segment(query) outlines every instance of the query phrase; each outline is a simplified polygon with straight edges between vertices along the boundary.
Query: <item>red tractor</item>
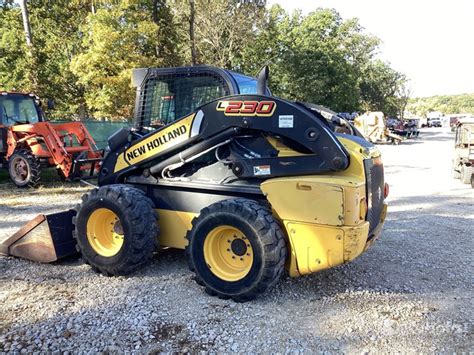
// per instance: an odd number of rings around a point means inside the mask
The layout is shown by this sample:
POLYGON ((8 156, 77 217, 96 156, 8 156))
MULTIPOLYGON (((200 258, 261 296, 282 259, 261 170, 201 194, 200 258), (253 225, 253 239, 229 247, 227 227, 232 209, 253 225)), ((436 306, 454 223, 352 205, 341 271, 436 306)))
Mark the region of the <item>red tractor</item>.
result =
POLYGON ((72 122, 53 124, 46 120, 41 110, 39 98, 33 94, 28 94, 12 92, 0 92, 0 167, 8 167, 10 178, 19 187, 33 187, 40 181, 41 169, 55 167, 62 178, 66 180, 94 176, 99 167, 103 154, 98 150, 92 137, 83 124, 79 122, 72 122))

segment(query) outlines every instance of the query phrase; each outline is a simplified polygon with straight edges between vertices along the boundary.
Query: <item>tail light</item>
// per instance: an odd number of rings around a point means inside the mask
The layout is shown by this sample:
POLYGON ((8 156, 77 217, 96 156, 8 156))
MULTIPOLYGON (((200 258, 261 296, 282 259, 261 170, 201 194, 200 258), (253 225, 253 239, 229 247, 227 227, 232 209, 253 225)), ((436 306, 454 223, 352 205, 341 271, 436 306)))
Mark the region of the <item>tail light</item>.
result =
POLYGON ((384 186, 384 199, 386 199, 388 197, 390 188, 389 187, 388 183, 385 183, 384 186))

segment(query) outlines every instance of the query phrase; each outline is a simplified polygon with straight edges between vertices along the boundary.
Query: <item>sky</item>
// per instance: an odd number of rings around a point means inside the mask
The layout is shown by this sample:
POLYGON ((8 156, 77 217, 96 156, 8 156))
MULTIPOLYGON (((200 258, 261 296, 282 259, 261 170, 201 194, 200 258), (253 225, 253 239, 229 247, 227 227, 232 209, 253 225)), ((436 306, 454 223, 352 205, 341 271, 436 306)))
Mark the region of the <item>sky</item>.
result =
POLYGON ((278 4, 288 11, 300 9, 306 14, 320 7, 336 9, 344 19, 357 17, 367 33, 375 35, 382 40, 379 57, 389 62, 393 68, 405 74, 410 80, 409 86, 412 90, 412 97, 474 93, 474 0, 331 0, 267 0, 268 5, 278 4))

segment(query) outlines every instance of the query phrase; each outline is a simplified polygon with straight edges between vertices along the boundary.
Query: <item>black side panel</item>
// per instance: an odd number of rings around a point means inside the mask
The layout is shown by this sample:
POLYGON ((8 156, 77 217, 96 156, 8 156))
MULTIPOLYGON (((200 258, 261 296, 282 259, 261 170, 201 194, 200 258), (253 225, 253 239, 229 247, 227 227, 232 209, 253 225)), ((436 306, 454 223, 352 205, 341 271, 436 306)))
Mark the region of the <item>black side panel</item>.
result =
POLYGON ((200 187, 196 184, 184 184, 178 183, 174 185, 168 184, 145 185, 147 184, 134 184, 134 187, 139 188, 146 192, 147 196, 152 199, 156 208, 171 210, 199 213, 201 209, 213 203, 223 200, 235 198, 245 198, 254 200, 264 204, 266 200, 259 188, 239 187, 236 186, 219 189, 219 186, 207 186, 203 185, 200 187))

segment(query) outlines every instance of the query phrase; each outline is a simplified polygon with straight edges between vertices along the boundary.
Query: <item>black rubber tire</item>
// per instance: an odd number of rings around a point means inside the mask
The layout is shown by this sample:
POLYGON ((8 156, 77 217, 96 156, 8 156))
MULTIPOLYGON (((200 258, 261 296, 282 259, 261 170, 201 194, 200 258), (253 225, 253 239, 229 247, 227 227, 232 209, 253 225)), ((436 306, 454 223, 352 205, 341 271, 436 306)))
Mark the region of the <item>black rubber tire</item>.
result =
POLYGON ((30 150, 26 149, 19 149, 12 154, 8 160, 9 166, 9 172, 10 178, 15 185, 20 188, 33 187, 37 185, 40 180, 41 168, 39 160, 34 156, 30 150), (23 160, 26 165, 26 168, 28 172, 26 178, 22 180, 15 178, 14 165, 13 167, 14 162, 19 159, 23 160))
POLYGON ((471 181, 470 184, 471 182, 471 187, 474 188, 474 174, 472 174, 471 177, 471 181))
POLYGON ((159 232, 157 221, 158 217, 152 201, 140 190, 127 185, 117 184, 94 189, 82 197, 82 203, 76 207, 76 216, 72 219, 75 226, 74 237, 77 242, 77 248, 85 262, 91 265, 94 270, 108 276, 117 275, 125 275, 130 273, 147 263, 151 258, 156 245, 159 232), (115 255, 108 257, 103 256, 97 253, 88 242, 87 233, 87 221, 92 212, 99 208, 107 208, 113 211, 119 218, 124 232, 124 242, 121 248, 115 255))
POLYGON ((189 242, 186 251, 188 263, 190 270, 195 273, 195 279, 198 284, 205 287, 205 291, 211 295, 226 299, 230 298, 238 302, 244 302, 255 298, 273 286, 279 279, 283 273, 287 254, 287 248, 284 233, 278 222, 267 207, 261 205, 254 201, 245 199, 231 199, 215 203, 201 210, 200 215, 192 220, 193 227, 186 236, 189 242), (203 248, 205 239, 209 232, 220 225, 230 225, 242 231, 251 244, 254 256, 253 263, 248 274, 238 281, 225 281, 213 274, 205 261, 203 248))
POLYGON ((460 178, 462 183, 465 184, 470 184, 471 182, 472 170, 473 172, 472 166, 462 165, 461 169, 461 173, 460 178))

